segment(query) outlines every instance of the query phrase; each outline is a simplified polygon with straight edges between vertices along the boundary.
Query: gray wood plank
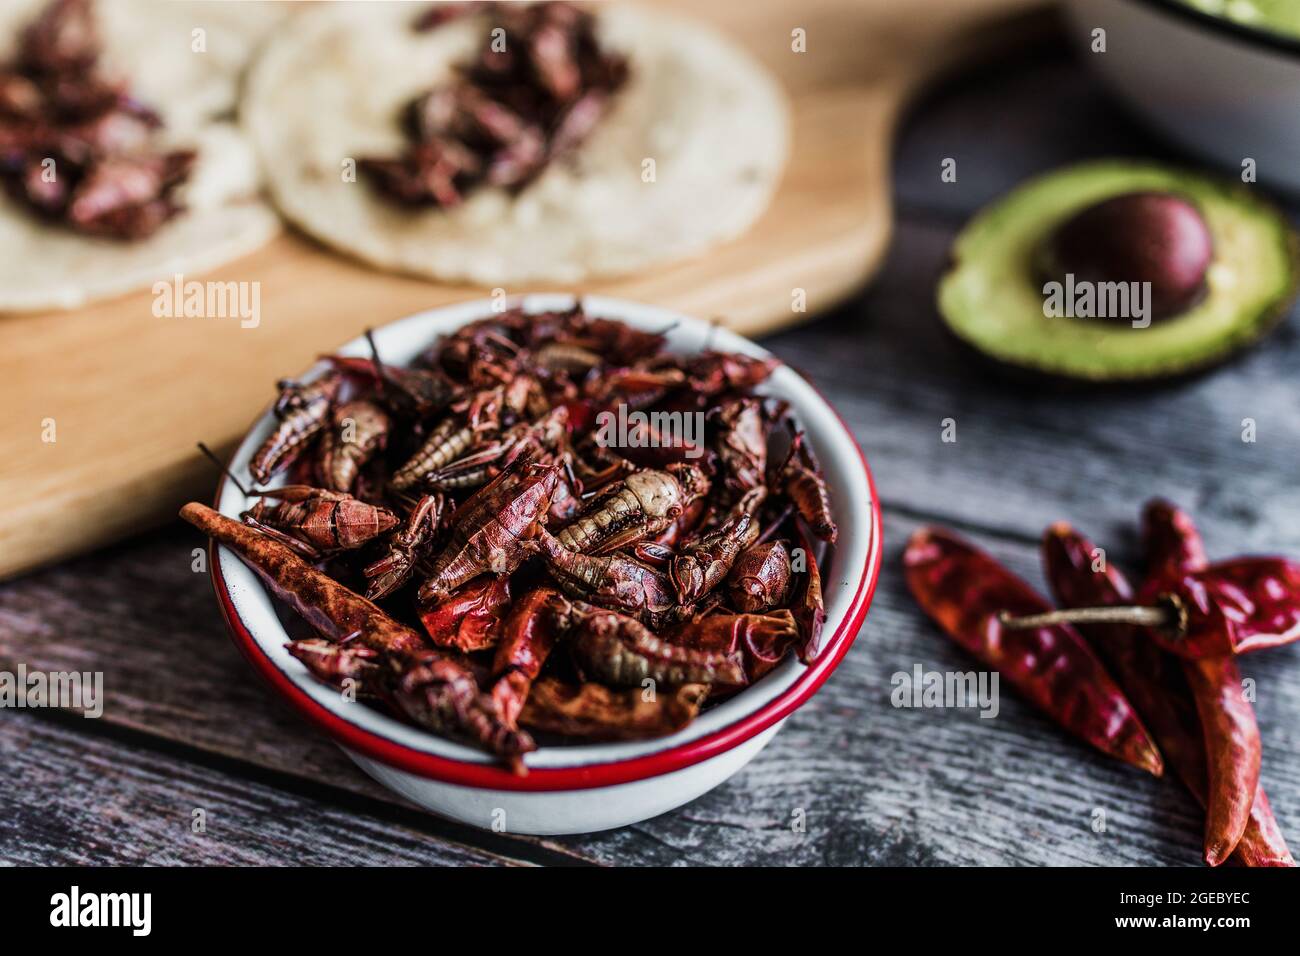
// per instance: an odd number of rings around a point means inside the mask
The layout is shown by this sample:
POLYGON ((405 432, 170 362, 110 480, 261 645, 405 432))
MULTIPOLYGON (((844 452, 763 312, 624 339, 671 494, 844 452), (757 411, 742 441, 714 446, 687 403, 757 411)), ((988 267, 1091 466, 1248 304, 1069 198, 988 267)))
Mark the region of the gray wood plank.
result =
POLYGON ((1141 155, 1187 163, 1173 149, 1139 124, 1087 70, 1087 57, 1068 45, 1062 36, 955 78, 932 91, 918 102, 896 145, 893 170, 895 199, 904 218, 920 215, 961 220, 1017 182, 1060 165, 1097 157, 1141 155), (940 181, 941 163, 949 157, 956 161, 956 182, 946 183, 940 181))
MULTIPOLYGON (((306 776, 326 777, 351 763, 322 736, 284 733, 301 725, 287 706, 266 706, 270 695, 233 646, 223 624, 207 574, 191 571, 191 550, 204 542, 177 525, 169 530, 38 573, 0 591, 0 666, 11 667, 20 661, 43 670, 104 670, 105 720, 119 726, 156 733, 172 741, 262 766, 298 766, 306 776), (249 728, 247 714, 257 714, 259 723, 249 728)), ((375 785, 358 789, 372 795, 385 792, 375 785)))
POLYGON ((434 838, 408 828, 146 750, 131 748, 22 711, 6 716, 0 739, 0 761, 5 769, 5 784, 0 789, 0 863, 55 865, 135 864, 139 865, 500 865, 515 862, 485 851, 434 838), (202 811, 202 832, 194 832, 195 811, 202 811))

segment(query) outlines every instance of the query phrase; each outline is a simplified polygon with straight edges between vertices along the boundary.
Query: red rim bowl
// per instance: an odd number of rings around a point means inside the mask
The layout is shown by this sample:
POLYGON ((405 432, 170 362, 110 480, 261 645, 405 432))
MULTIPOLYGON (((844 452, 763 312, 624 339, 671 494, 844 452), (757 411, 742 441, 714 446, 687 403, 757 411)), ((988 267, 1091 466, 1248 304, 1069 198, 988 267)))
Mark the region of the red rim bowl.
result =
MULTIPOLYGON (((871 469, 843 419, 801 375, 797 378, 815 394, 856 455, 869 492, 865 562, 839 585, 855 588, 846 612, 834 624, 829 620, 817 657, 784 689, 756 709, 703 736, 637 756, 565 767, 533 767, 522 777, 494 763, 460 760, 423 751, 356 724, 313 698, 266 652, 241 616, 232 599, 219 554, 223 552, 235 563, 239 559, 210 543, 208 551, 213 584, 225 622, 238 649, 258 673, 298 712, 344 748, 420 777, 468 787, 513 791, 558 791, 604 787, 650 778, 688 767, 732 749, 787 717, 815 693, 847 653, 861 628, 874 593, 881 566, 881 514, 871 469)), ((704 323, 669 311, 611 299, 583 297, 589 313, 655 328, 686 322, 707 329, 704 323)), ((421 323, 430 325, 426 341, 466 320, 488 314, 493 303, 485 301, 432 310, 374 330, 382 348, 385 331, 421 323)), ((766 355, 760 347, 722 330, 710 332, 717 347, 766 355)), ((530 312, 572 304, 572 296, 526 296, 518 299, 530 312)), ((365 354, 364 341, 356 340, 338 351, 365 354)), ((240 447, 248 448, 252 434, 268 416, 264 411, 240 447)), ((224 478, 215 496, 220 510, 226 483, 224 478)), ((836 579, 845 575, 838 562, 829 569, 836 579)), ((733 699, 740 699, 760 686, 761 682, 733 699)), ((552 746, 549 751, 579 749, 552 746)))

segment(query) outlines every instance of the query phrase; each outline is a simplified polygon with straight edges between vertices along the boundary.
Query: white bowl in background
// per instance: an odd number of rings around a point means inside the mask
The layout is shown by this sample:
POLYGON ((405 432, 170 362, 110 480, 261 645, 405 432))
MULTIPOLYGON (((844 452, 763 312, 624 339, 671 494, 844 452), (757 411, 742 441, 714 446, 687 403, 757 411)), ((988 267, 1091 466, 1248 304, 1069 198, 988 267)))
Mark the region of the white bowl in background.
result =
POLYGON ((1254 159, 1259 180, 1300 194, 1300 41, 1213 16, 1172 0, 1064 0, 1069 23, 1084 60, 1152 126, 1202 156, 1239 172, 1245 159, 1254 159), (1092 52, 1093 29, 1106 29, 1106 52, 1092 52))
MULTIPOLYGON (((525 757, 528 775, 513 775, 486 753, 394 719, 362 703, 348 702, 334 689, 318 681, 284 649, 289 638, 276 613, 272 597, 254 573, 231 550, 220 546, 209 565, 223 614, 239 650, 284 699, 337 742, 370 775, 418 805, 461 822, 518 833, 553 834, 596 831, 641 821, 690 801, 739 771, 775 734, 786 717, 812 695, 847 652, 863 622, 879 573, 881 558, 880 510, 867 464, 847 427, 814 387, 792 369, 782 365, 758 391, 785 399, 823 467, 839 529, 837 544, 822 577, 827 617, 819 654, 807 667, 790 657, 756 684, 704 713, 683 731, 668 737, 643 741, 543 747, 525 757)), ((668 350, 688 354, 706 346, 763 357, 770 353, 739 335, 669 310, 603 297, 582 297, 589 315, 620 320, 638 328, 667 331, 668 350)), ((492 300, 482 300, 430 310, 373 330, 382 357, 395 364, 407 364, 440 336, 494 312, 492 300)), ((251 429, 229 462, 232 472, 249 486, 248 462, 275 423, 268 407, 251 429)), ((510 302, 532 312, 571 307, 575 297, 565 294, 526 295, 510 302)), ((232 482, 222 481, 215 508, 235 518, 249 505, 232 482)), ((338 350, 340 354, 369 355, 369 346, 359 337, 338 350)))

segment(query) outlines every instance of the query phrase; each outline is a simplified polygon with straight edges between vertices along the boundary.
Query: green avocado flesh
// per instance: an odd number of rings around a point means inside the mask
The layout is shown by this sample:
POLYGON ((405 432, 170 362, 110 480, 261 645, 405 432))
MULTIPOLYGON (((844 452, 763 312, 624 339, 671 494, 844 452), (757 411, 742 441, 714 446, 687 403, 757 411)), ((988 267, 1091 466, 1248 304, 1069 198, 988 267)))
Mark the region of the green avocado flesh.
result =
POLYGON ((1296 240, 1287 222, 1269 205, 1255 197, 1249 187, 1148 163, 1117 160, 1082 163, 1026 182, 999 201, 981 210, 959 235, 953 247, 953 265, 939 283, 938 307, 948 327, 961 339, 996 361, 1061 377, 1099 381, 1137 380, 1173 376, 1213 364, 1262 336, 1279 319, 1294 296, 1297 276, 1296 240), (1214 255, 1207 276, 1208 292, 1197 306, 1141 329, 1123 321, 1045 316, 1043 284, 1033 269, 1034 253, 1058 225, 1082 209, 1118 194, 1148 190, 1173 192, 1193 201, 1205 219, 1213 239, 1214 255))
POLYGON ((1180 0, 1183 4, 1209 14, 1233 21, 1242 25, 1300 38, 1300 3, 1295 0, 1180 0))

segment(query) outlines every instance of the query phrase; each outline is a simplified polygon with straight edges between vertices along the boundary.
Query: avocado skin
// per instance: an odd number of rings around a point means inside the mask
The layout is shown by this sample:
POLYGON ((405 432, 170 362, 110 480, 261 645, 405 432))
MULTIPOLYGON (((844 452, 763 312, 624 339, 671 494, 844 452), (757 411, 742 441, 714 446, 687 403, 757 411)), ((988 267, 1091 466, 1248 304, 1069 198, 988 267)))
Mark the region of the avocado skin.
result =
MULTIPOLYGON (((1154 162, 1125 159, 1102 159, 1073 165, 1033 178, 977 212, 953 243, 947 267, 936 289, 937 306, 945 328, 962 349, 984 367, 1017 384, 1063 392, 1102 387, 1176 383, 1199 376, 1259 343, 1288 316, 1300 290, 1300 238, 1279 209, 1246 185, 1154 162), (1061 368, 1049 353, 1044 359, 1005 356, 985 347, 965 330, 965 317, 944 304, 950 282, 973 269, 971 252, 962 253, 960 246, 977 225, 986 224, 990 217, 1005 215, 1005 208, 1026 189, 1051 189, 1057 180, 1079 181, 1094 171, 1119 180, 1115 186, 1088 200, 1093 202, 1136 189, 1152 188, 1148 178, 1155 173, 1167 180, 1163 188, 1181 193, 1180 182, 1197 183, 1199 193, 1212 186, 1218 207, 1238 203, 1241 219, 1275 231, 1285 275, 1281 289, 1258 307, 1244 309, 1219 343, 1146 368, 1061 368), (1126 171, 1136 176, 1135 182, 1126 182, 1126 171)), ((1013 266, 1028 287, 1041 281, 1035 267, 1034 250, 1013 266)), ((1087 204, 1080 204, 1037 224, 1036 233, 1044 237, 1060 222, 1087 204)), ((1212 288, 1206 300, 1216 304, 1233 294, 1234 290, 1212 288)), ((1183 316, 1173 315, 1157 324, 1175 327, 1183 316)), ((1046 322, 1039 307, 1026 321, 1046 322)), ((1142 334, 1143 330, 1123 328, 1115 334, 1142 334)), ((1211 232, 1218 250, 1222 241, 1211 223, 1211 232)), ((1187 311, 1194 314, 1205 302, 1187 311)), ((1072 322, 1093 322, 1097 319, 1079 319, 1072 322)))
POLYGON ((995 376, 1010 387, 1024 390, 1026 394, 1078 395, 1083 393, 1100 395, 1156 392, 1196 380, 1219 368, 1232 359, 1253 351, 1285 315, 1284 311, 1272 319, 1267 330, 1240 347, 1226 351, 1201 363, 1144 376, 1083 378, 1026 365, 1012 364, 988 354, 961 337, 944 322, 948 339, 971 364, 995 376))

